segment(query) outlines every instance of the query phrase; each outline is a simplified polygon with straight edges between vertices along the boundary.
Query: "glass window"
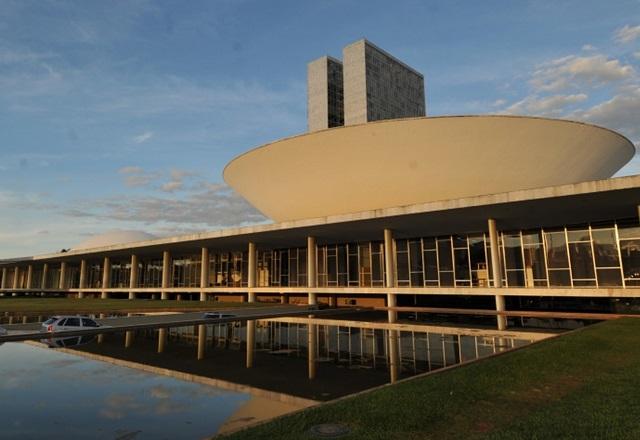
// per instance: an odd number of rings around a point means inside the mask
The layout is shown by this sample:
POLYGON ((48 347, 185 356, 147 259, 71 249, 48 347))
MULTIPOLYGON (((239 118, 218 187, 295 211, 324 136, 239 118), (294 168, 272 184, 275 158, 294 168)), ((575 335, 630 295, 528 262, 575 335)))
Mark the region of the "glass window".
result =
POLYGON ((524 250, 524 259, 526 286, 531 287, 535 285, 535 280, 546 280, 546 270, 542 245, 538 244, 531 245, 525 245, 524 250))
POLYGON ((505 262, 507 269, 523 269, 522 255, 520 235, 504 235, 503 238, 504 242, 505 262))
POLYGON ((427 280, 436 281, 438 280, 438 272, 437 255, 435 250, 428 250, 424 252, 424 256, 425 274, 427 280))
POLYGON ((82 318, 82 326, 85 327, 96 327, 98 326, 96 322, 90 319, 84 318, 82 318))
POLYGON ((451 242, 449 238, 443 239, 438 239, 438 245, 439 267, 439 271, 452 271, 453 269, 452 257, 451 242))
POLYGON ((570 243, 569 247, 570 249, 571 267, 573 279, 591 279, 595 278, 591 245, 590 243, 570 243))
POLYGON ((541 244, 542 242, 541 235, 540 231, 534 231, 532 232, 523 232, 522 237, 523 243, 525 246, 528 245, 532 245, 541 244))
POLYGON ((631 240, 620 240, 620 247, 622 258, 623 271, 625 279, 636 280, 640 280, 640 239, 633 239, 631 240))
POLYGON ((620 239, 640 239, 640 227, 619 227, 618 230, 618 234, 620 239))
POLYGON ((508 270, 506 275, 507 279, 507 285, 511 287, 520 287, 524 286, 524 271, 520 270, 508 270))
POLYGON ((590 237, 589 232, 588 230, 583 229, 581 230, 568 230, 567 232, 567 236, 570 243, 573 242, 588 242, 590 241, 590 237))
POLYGON ((78 318, 67 318, 66 323, 63 325, 68 326, 80 327, 80 319, 78 318))
POLYGON ((545 237, 547 252, 547 261, 550 269, 553 268, 569 268, 565 234, 562 230, 557 232, 545 232, 545 237))
POLYGON ((455 274, 456 280, 470 280, 469 259, 468 251, 465 247, 465 249, 454 249, 455 267, 455 274))
POLYGON ((622 280, 621 273, 619 269, 597 269, 596 272, 599 286, 616 287, 622 286, 622 280))
POLYGON ((614 229, 609 229, 595 230, 595 228, 592 232, 595 262, 597 267, 619 267, 618 249, 614 229))
POLYGON ((61 326, 65 326, 67 321, 67 319, 62 319, 56 323, 58 324, 56 325, 61 326))
POLYGON ((552 287, 564 287, 571 286, 570 270, 549 269, 549 285, 552 287))

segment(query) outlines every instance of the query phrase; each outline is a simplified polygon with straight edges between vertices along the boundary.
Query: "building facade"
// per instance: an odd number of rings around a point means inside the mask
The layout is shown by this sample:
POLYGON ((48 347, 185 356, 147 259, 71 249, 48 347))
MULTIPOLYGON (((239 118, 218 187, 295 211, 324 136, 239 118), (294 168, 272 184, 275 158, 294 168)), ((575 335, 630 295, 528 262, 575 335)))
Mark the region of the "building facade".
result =
POLYGON ((365 39, 361 39, 343 48, 343 62, 331 57, 324 56, 307 64, 307 75, 308 98, 307 107, 309 132, 347 125, 356 125, 374 121, 413 117, 422 117, 426 114, 424 82, 423 75, 365 39))
POLYGON ((330 57, 322 57, 308 64, 307 75, 307 93, 308 131, 312 132, 329 128, 344 126, 343 69, 342 63, 340 61, 330 57))
POLYGON ((344 76, 344 101, 345 125, 355 125, 374 121, 412 117, 421 117, 426 115, 424 81, 423 75, 368 41, 363 39, 346 46, 343 50, 344 76))
MULTIPOLYGON (((119 244, 107 243, 87 249, 0 261, 1 277, 0 294, 63 294, 78 296, 173 299, 264 300, 288 303, 386 306, 392 322, 399 307, 451 306, 492 308, 498 316, 498 328, 505 328, 509 311, 526 309, 624 311, 640 307, 640 176, 610 178, 635 155, 635 146, 623 136, 608 129, 583 123, 527 117, 473 116, 389 120, 305 134, 258 147, 231 161, 224 170, 225 181, 275 223, 119 244)), ((356 62, 345 55, 344 72, 345 125, 349 125, 349 66, 356 62)), ((328 83, 331 59, 323 59, 315 72, 328 83)), ((329 89, 314 90, 310 74, 310 93, 329 97, 329 89)), ((366 60, 368 42, 344 50, 360 50, 366 60)), ((420 81, 416 79, 409 94, 416 95, 420 81)))

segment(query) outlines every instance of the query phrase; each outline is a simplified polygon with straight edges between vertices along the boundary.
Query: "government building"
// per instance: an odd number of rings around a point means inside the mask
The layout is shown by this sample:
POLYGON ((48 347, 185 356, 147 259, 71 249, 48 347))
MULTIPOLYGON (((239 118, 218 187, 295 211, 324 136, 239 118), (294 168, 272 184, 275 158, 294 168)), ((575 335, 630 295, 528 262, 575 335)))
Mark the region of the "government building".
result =
POLYGON ((640 292, 640 176, 611 178, 636 154, 629 139, 607 128, 566 120, 498 115, 426 117, 424 76, 364 39, 343 48, 342 60, 325 56, 308 64, 308 132, 260 146, 233 159, 224 169, 224 180, 274 223, 132 242, 94 242, 93 247, 80 246, 67 252, 0 260, 2 294, 65 294, 83 297, 240 300, 309 304, 482 308, 498 311, 498 327, 506 327, 506 310, 574 310, 612 312, 635 308, 640 292))

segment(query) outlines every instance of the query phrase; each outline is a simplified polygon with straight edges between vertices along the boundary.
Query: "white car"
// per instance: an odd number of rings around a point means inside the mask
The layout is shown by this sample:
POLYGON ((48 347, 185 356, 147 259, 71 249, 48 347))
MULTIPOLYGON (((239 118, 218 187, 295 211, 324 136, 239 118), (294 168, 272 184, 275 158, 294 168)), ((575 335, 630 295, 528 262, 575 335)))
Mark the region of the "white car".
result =
POLYGON ((5 336, 9 333, 8 332, 5 328, 1 327, 0 328, 0 336, 5 336))
POLYGON ((42 323, 41 330, 43 332, 53 332, 88 329, 93 328, 101 327, 101 325, 91 318, 80 316, 53 316, 42 323))

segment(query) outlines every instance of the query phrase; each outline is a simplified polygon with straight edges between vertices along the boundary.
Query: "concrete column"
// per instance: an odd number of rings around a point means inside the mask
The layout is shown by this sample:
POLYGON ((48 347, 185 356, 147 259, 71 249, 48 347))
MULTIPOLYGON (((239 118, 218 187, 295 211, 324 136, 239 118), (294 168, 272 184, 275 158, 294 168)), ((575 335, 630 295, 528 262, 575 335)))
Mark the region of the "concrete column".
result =
POLYGON ((41 289, 46 289, 46 283, 48 272, 48 263, 44 263, 43 268, 41 284, 41 289))
POLYGON ((67 263, 63 261, 60 265, 60 273, 59 284, 58 288, 61 290, 66 289, 66 273, 67 263))
POLYGON ((250 242, 248 246, 248 302, 256 302, 256 294, 251 290, 256 287, 256 278, 257 272, 256 267, 257 253, 255 243, 250 242))
MULTIPOLYGON (((97 343, 102 344, 104 340, 104 334, 102 333, 97 335, 97 343)), ((106 314, 99 314, 99 318, 102 319, 104 319, 106 316, 106 314)))
POLYGON ((162 283, 162 287, 163 291, 161 293, 161 300, 168 300, 168 293, 163 289, 169 288, 170 286, 171 275, 170 271, 171 267, 170 260, 170 251, 163 251, 163 260, 162 283))
POLYGON ((79 285, 79 289, 78 298, 80 299, 84 298, 84 292, 81 290, 86 288, 87 268, 87 263, 85 259, 82 259, 80 263, 79 285))
POLYGON ((289 304, 289 295, 285 293, 282 293, 280 299, 281 304, 289 304))
POLYGON ((22 324, 26 324, 28 322, 28 318, 27 315, 24 315, 22 318, 22 324))
POLYGON ((246 326, 247 331, 246 344, 247 344, 246 349, 246 368, 252 368, 254 363, 255 341, 255 320, 248 320, 246 326))
POLYGON ((130 275, 130 289, 128 297, 129 300, 133 300, 136 299, 136 293, 133 289, 137 288, 138 282, 138 258, 136 254, 131 254, 130 275))
POLYGON ((315 379, 317 371, 317 361, 316 357, 317 353, 317 324, 313 324, 309 323, 308 326, 308 379, 315 379))
MULTIPOLYGON (((207 247, 203 247, 201 251, 201 270, 200 285, 201 289, 209 288, 209 278, 210 274, 209 259, 209 251, 207 247)), ((207 301, 207 293, 201 290, 200 295, 200 301, 207 301)))
POLYGON ((133 338, 133 331, 126 331, 125 334, 125 348, 130 348, 132 344, 133 338))
POLYGON ((7 287, 8 281, 8 272, 6 267, 3 267, 2 270, 2 278, 0 286, 0 288, 4 289, 7 287))
POLYGON ((33 267, 33 265, 29 265, 27 271, 26 289, 31 289, 32 287, 33 267))
MULTIPOLYGON (((14 270, 13 285, 13 289, 18 289, 19 283, 20 268, 17 265, 14 270)), ((14 291, 14 295, 15 297, 15 293, 14 291)))
POLYGON ((200 324, 199 326, 198 324, 198 346, 197 359, 200 360, 204 359, 205 355, 205 349, 207 330, 206 332, 206 327, 204 324, 200 324))
MULTIPOLYGON (((393 232, 389 229, 384 229, 384 248, 385 270, 385 287, 392 288, 396 286, 395 261, 395 244, 393 238, 393 232)), ((387 292, 387 307, 397 307, 397 296, 395 293, 387 292)), ((397 322, 397 312, 394 310, 388 310, 388 322, 397 322)))
MULTIPOLYGON (((488 222, 489 236, 491 251, 492 275, 493 283, 495 288, 502 288, 502 268, 500 256, 500 251, 496 223, 494 219, 489 219, 488 222)), ((496 311, 505 311, 505 303, 504 296, 500 295, 495 295, 496 311)), ((505 330, 507 327, 507 320, 505 316, 497 315, 497 325, 499 330, 505 330)))
MULTIPOLYGON (((111 268, 110 257, 104 257, 103 265, 102 288, 105 289, 110 289, 111 268)), ((108 292, 104 289, 101 294, 101 299, 108 299, 108 292)))
MULTIPOLYGON (((307 269, 308 287, 313 288, 317 287, 317 246, 315 237, 307 237, 307 269)), ((317 305, 317 297, 315 292, 308 292, 308 305, 317 305)))
POLYGON ((165 328, 160 328, 158 332, 158 346, 157 351, 158 353, 162 353, 164 352, 167 340, 167 329, 165 328))

